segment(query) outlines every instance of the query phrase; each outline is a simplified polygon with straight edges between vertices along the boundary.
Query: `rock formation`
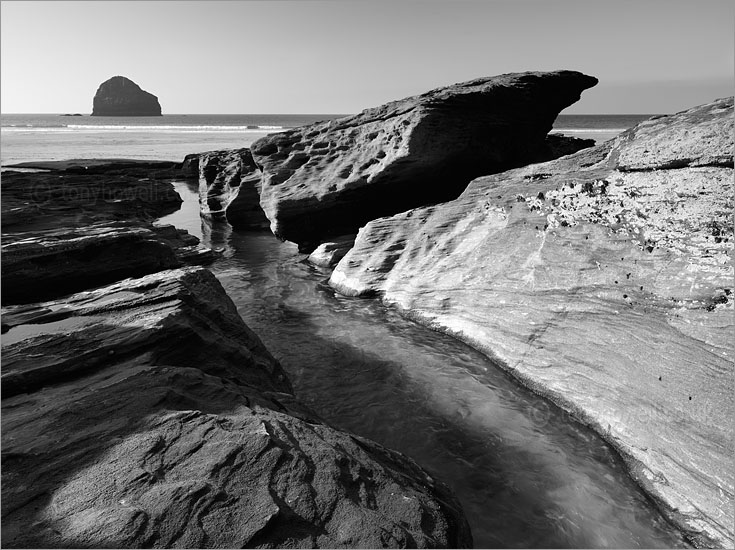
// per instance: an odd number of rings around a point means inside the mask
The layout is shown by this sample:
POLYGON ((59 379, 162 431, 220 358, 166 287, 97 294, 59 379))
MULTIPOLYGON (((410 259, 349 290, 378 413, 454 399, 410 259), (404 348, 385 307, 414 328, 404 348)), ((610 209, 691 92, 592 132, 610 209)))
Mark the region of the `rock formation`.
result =
POLYGON ((475 179, 457 200, 372 221, 360 230, 354 248, 339 262, 329 284, 347 295, 378 295, 416 320, 453 335, 487 354, 529 387, 567 409, 619 449, 634 478, 660 503, 665 513, 699 545, 732 546, 733 536, 734 473, 732 467, 733 369, 733 99, 727 98, 674 115, 645 121, 610 142, 560 159, 475 179))
POLYGON ((44 169, 48 172, 34 173, 5 171, 2 176, 2 215, 0 220, 5 242, 18 232, 53 230, 65 226, 76 228, 103 221, 140 221, 148 222, 177 210, 181 203, 181 199, 170 183, 173 177, 179 177, 176 163, 154 163, 120 162, 99 164, 82 161, 25 164, 19 167, 44 169))
POLYGON ((456 198, 472 178, 551 157, 545 139, 558 113, 579 99, 581 92, 597 83, 595 78, 571 71, 511 74, 479 79, 446 87, 363 111, 356 115, 315 124, 264 137, 252 144, 250 152, 263 173, 260 202, 277 236, 300 244, 303 249, 312 249, 325 236, 352 233, 367 221, 414 207, 456 198))
POLYGON ((181 202, 170 181, 180 177, 180 166, 169 163, 67 161, 43 164, 44 173, 4 172, 2 180, 2 298, 7 307, 2 308, 2 547, 399 547, 469 547, 473 542, 460 506, 446 487, 433 480, 411 460, 374 443, 330 428, 295 399, 284 371, 242 319, 214 275, 202 268, 167 269, 211 261, 215 255, 185 231, 151 222, 176 209, 181 202))
POLYGON ((2 432, 2 547, 188 547, 471 547, 469 528, 454 497, 410 460, 367 440, 332 429, 294 399, 285 374, 254 333, 247 328, 216 278, 204 268, 187 268, 148 275, 52 302, 3 309, 2 432))
POLYGON ((87 226, 81 229, 69 228, 37 232, 16 241, 12 241, 2 244, 2 305, 15 304, 50 299, 131 277, 136 277, 176 267, 209 263, 216 257, 211 250, 200 245, 198 239, 188 234, 183 235, 172 226, 146 228, 127 223, 101 223, 87 226))
POLYGON ((134 81, 122 76, 114 76, 100 85, 93 99, 93 109, 92 116, 161 116, 161 107, 156 96, 143 90, 134 81))
POLYGON ((323 267, 334 267, 346 254, 354 245, 356 235, 345 235, 331 241, 320 244, 308 257, 308 261, 313 264, 323 267))
POLYGON ((227 220, 234 228, 245 229, 268 229, 269 222, 259 204, 259 199, 261 174, 248 148, 234 150, 214 151, 186 157, 184 170, 199 178, 200 212, 203 217, 215 220, 227 220))
POLYGON ((3 172, 2 181, 2 304, 13 304, 49 299, 123 279, 184 265, 202 264, 214 260, 214 252, 200 245, 195 237, 169 226, 153 227, 150 222, 177 209, 182 201, 169 182, 178 172, 173 163, 121 163, 87 166, 66 162, 62 170, 53 169, 46 173, 3 172))

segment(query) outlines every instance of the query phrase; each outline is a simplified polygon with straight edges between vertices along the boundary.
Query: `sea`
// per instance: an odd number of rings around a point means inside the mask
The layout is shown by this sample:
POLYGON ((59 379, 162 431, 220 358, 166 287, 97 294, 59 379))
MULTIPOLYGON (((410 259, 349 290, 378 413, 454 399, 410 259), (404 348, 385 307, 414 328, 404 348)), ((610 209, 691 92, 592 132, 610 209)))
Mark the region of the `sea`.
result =
MULTIPOLYGON (((114 158, 181 161, 188 154, 216 150, 247 147, 257 139, 271 133, 343 116, 338 114, 170 114, 157 117, 95 117, 73 113, 61 114, 0 114, 0 164, 4 167, 17 163, 77 159, 103 159, 114 158)), ((600 143, 612 138, 624 130, 654 115, 559 115, 551 132, 582 138, 590 138, 600 143)))

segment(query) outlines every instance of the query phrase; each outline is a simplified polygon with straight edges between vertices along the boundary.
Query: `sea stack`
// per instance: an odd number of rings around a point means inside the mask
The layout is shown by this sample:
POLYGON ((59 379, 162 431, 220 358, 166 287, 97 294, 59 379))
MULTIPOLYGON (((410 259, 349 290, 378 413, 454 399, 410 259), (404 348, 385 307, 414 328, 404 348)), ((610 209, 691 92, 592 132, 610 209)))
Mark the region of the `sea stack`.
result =
POLYGON ((93 99, 93 109, 92 116, 161 116, 161 106, 156 96, 143 90, 134 81, 122 76, 114 76, 100 85, 93 99))

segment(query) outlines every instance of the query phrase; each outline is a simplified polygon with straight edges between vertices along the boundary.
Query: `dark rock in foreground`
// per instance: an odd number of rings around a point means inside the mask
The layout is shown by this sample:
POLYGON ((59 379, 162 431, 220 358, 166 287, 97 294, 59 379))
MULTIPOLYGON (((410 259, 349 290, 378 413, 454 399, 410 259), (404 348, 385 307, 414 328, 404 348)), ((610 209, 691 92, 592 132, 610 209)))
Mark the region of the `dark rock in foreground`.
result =
MULTIPOLYGON (((2 305, 46 300, 119 280, 186 265, 199 265, 213 261, 215 255, 211 250, 200 245, 197 238, 169 226, 153 227, 150 222, 156 218, 174 211, 182 202, 170 182, 177 170, 172 163, 139 163, 120 161, 108 164, 69 161, 61 164, 62 169, 43 173, 4 173, 2 180, 2 305)), ((57 162, 42 165, 53 169, 57 162)))
POLYGON ((471 537, 458 503, 411 460, 369 441, 329 428, 295 400, 282 369, 241 319, 213 274, 198 267, 155 274, 69 297, 62 301, 3 309, 2 434, 2 547, 471 547, 471 537))
POLYGON ((442 88, 364 111, 356 115, 315 124, 263 137, 251 146, 253 158, 263 173, 260 203, 271 223, 271 229, 278 237, 298 243, 305 249, 311 249, 326 236, 352 233, 371 219, 416 207, 456 198, 472 178, 551 158, 546 138, 559 112, 579 99, 581 92, 597 83, 595 78, 574 71, 559 71, 546 73, 519 73, 479 79, 442 88))
POLYGON ((18 241, 2 245, 2 305, 46 300, 130 277, 135 277, 180 266, 171 246, 157 238, 153 231, 139 227, 115 227, 103 225, 76 229, 66 229, 41 232, 18 241))
POLYGON ((633 476, 698 546, 732 547, 735 488, 732 391, 735 372, 733 368, 733 98, 727 98, 674 115, 645 121, 606 144, 553 161, 474 180, 457 200, 372 221, 359 232, 355 245, 336 267, 329 284, 348 295, 377 295, 420 322, 453 335, 487 354, 531 388, 572 412, 620 450, 633 476))
POLYGON ((88 161, 78 160, 59 163, 25 163, 19 167, 48 169, 48 172, 32 173, 7 171, 3 173, 0 185, 2 196, 0 221, 2 225, 3 243, 16 240, 15 233, 50 230, 55 230, 64 226, 79 228, 94 223, 116 221, 129 221, 149 222, 177 210, 182 202, 171 183, 171 179, 179 174, 175 163, 140 163, 128 161, 88 161))
POLYGON ((161 107, 156 96, 143 90, 134 81, 122 76, 114 76, 100 85, 93 99, 93 109, 92 116, 161 116, 161 107))
POLYGON ((92 224, 82 229, 73 228, 36 232, 19 240, 2 245, 2 305, 17 304, 49 299, 114 282, 129 277, 136 277, 186 265, 210 263, 216 257, 211 250, 200 245, 198 239, 169 226, 147 228, 129 224, 92 224))

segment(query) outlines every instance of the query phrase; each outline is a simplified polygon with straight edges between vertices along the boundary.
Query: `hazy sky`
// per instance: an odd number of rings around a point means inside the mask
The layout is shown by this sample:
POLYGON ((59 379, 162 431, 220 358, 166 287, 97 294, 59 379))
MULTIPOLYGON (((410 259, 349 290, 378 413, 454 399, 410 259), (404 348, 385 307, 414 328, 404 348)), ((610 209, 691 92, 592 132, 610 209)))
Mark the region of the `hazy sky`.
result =
POLYGON ((733 94, 735 1, 729 0, 405 0, 285 1, 232 1, 165 1, 1 2, 1 108, 4 113, 91 112, 93 95, 100 83, 114 75, 125 75, 159 98, 165 113, 350 113, 436 87, 482 76, 529 70, 575 69, 597 77, 601 82, 565 113, 670 113, 733 94))

